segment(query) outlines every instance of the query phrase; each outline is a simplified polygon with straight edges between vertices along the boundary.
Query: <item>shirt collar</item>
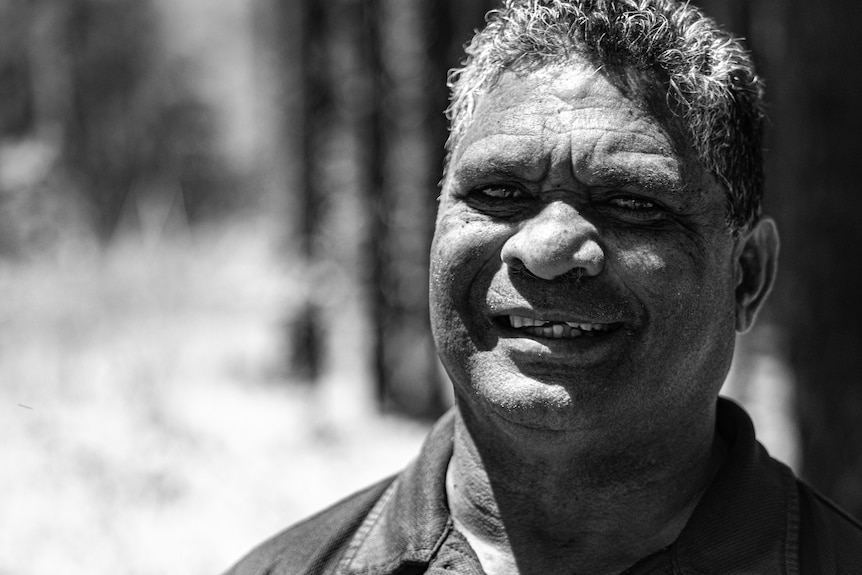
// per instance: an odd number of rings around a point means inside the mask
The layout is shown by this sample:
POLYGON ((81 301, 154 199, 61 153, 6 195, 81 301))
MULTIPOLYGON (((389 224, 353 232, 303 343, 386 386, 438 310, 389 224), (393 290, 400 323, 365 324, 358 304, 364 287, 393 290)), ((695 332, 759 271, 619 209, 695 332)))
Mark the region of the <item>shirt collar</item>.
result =
MULTIPOLYGON (((729 400, 718 398, 717 430, 729 447, 728 457, 704 495, 677 541, 664 554, 674 574, 798 573, 798 499, 795 478, 787 467, 771 459, 763 447, 756 442, 752 423, 743 409, 729 400)), ((351 575, 380 575, 392 573, 406 564, 429 564, 452 527, 445 494, 445 476, 452 449, 454 426, 454 410, 450 410, 432 429, 418 458, 399 477, 379 501, 355 536, 342 563, 344 573, 351 575)))
POLYGON ((718 398, 717 431, 730 447, 727 459, 699 503, 685 528, 671 550, 676 567, 682 572, 734 574, 740 573, 798 573, 799 502, 796 480, 789 468, 771 458, 766 451, 756 440, 751 420, 741 407, 727 399, 718 398))
POLYGON ((391 574, 404 564, 428 564, 434 556, 452 528, 445 492, 445 477, 453 447, 455 409, 453 408, 436 423, 423 444, 419 457, 402 472, 379 501, 355 536, 342 561, 343 570, 348 575, 391 574))

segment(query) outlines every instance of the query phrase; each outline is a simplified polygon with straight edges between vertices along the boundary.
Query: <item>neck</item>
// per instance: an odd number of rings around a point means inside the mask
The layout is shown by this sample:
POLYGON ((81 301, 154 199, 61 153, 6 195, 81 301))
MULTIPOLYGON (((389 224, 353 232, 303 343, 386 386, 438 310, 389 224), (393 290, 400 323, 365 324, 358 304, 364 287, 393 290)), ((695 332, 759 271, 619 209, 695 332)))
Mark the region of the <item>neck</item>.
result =
POLYGON ((596 443, 589 438, 581 441, 540 441, 544 449, 522 449, 508 442, 494 443, 485 434, 479 443, 459 411, 453 455, 447 475, 447 493, 454 522, 472 545, 488 575, 519 573, 567 573, 616 574, 673 542, 678 536, 722 461, 722 449, 713 444, 714 417, 701 432, 678 434, 660 444, 654 438, 639 445, 630 445, 624 450, 578 448, 596 443))

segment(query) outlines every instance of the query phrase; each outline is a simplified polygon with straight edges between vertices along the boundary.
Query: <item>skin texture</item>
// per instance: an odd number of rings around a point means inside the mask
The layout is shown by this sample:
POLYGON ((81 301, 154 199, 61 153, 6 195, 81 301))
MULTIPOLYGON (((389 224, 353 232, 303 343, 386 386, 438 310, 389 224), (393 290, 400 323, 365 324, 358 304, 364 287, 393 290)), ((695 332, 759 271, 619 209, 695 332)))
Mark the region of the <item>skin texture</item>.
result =
POLYGON ((725 190, 690 156, 678 151, 690 149, 627 91, 578 59, 526 73, 505 72, 493 89, 479 99, 474 119, 453 152, 440 203, 431 260, 432 327, 440 356, 453 382, 459 414, 455 450, 447 482, 453 516, 480 555, 488 573, 617 573, 675 539, 721 460, 722 448, 714 439, 715 400, 732 358, 735 330, 748 329, 772 282, 778 240, 772 220, 764 220, 751 230, 734 236, 725 225, 725 190), (602 329, 562 340, 511 327, 508 316, 599 325, 602 329))

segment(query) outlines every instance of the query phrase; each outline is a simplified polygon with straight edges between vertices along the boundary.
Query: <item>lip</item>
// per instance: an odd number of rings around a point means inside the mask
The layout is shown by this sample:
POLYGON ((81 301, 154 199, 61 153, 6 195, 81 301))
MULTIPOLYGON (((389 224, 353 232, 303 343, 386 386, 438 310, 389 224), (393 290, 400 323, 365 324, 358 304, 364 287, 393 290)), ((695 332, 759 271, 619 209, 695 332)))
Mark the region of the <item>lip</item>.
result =
POLYGON ((578 315, 556 311, 541 312, 523 309, 497 310, 490 317, 490 330, 497 339, 497 346, 511 355, 514 359, 536 364, 563 363, 575 367, 583 367, 601 363, 624 348, 628 335, 627 322, 604 317, 600 318, 588 314, 578 315), (572 333, 566 337, 545 337, 538 328, 513 328, 510 316, 521 318, 529 318, 536 322, 543 321, 559 325, 563 322, 600 327, 596 329, 584 330, 574 330, 582 333, 572 333))
MULTIPOLYGON (((569 337, 577 337, 583 335, 595 335, 613 330, 619 327, 620 323, 609 323, 595 322, 577 319, 536 318, 529 315, 525 316, 516 314, 499 316, 494 318, 502 327, 510 327, 517 330, 524 330, 529 333, 535 333, 542 336, 542 332, 552 332, 554 337, 559 338, 563 332, 572 332, 569 337)), ((545 337, 553 337, 548 333, 545 337)))
POLYGON ((503 326, 508 325, 508 317, 514 317, 527 318, 534 321, 609 326, 616 329, 630 322, 620 317, 612 317, 605 313, 551 310, 523 307, 506 307, 491 305, 486 311, 486 315, 495 323, 503 326))
POLYGON ((623 322, 600 322, 575 318, 562 319, 558 317, 541 316, 536 317, 531 314, 504 314, 493 316, 491 321, 499 328, 514 335, 531 336, 542 339, 572 339, 580 337, 601 337, 619 329, 623 326, 623 322))

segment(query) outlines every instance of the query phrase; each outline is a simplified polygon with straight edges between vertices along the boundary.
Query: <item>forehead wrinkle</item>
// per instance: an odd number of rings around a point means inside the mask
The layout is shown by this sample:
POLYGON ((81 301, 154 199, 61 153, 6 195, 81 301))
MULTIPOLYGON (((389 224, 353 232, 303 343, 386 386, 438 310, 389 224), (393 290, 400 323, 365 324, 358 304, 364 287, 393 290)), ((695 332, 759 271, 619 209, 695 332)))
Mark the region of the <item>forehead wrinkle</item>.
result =
POLYGON ((579 139, 575 136, 580 133, 585 134, 598 133, 599 137, 595 143, 599 144, 614 136, 623 136, 617 140, 618 146, 607 148, 612 149, 628 147, 635 151, 647 152, 675 157, 673 139, 659 120, 646 113, 641 114, 626 122, 615 117, 612 124, 608 126, 607 106, 599 104, 590 106, 566 107, 561 106, 553 113, 547 113, 532 111, 533 106, 523 106, 529 110, 513 114, 503 119, 503 126, 519 126, 518 119, 536 116, 536 120, 529 122, 544 131, 559 135, 566 135, 573 146, 579 139))
POLYGON ((454 174, 455 178, 460 181, 480 180, 489 177, 509 177, 535 182, 541 181, 547 174, 550 168, 550 158, 545 158, 541 151, 542 143, 540 137, 498 133, 482 137, 469 143, 459 156, 454 174))
MULTIPOLYGON (((526 98, 521 91, 524 78, 509 76, 479 99, 476 112, 462 139, 461 153, 457 153, 455 174, 461 179, 488 177, 512 177, 536 182, 546 178, 551 173, 563 175, 562 170, 583 183, 594 178, 628 182, 645 187, 672 190, 680 187, 683 158, 679 158, 672 138, 662 121, 643 109, 638 102, 616 91, 620 98, 609 98, 593 84, 578 81, 553 84, 557 76, 549 76, 550 69, 530 75, 550 90, 531 90, 526 98), (616 108, 625 114, 612 113, 616 108)), ((595 76, 597 69, 589 69, 584 75, 595 76)))
POLYGON ((663 145, 660 139, 643 133, 626 130, 604 130, 590 129, 589 132, 601 131, 600 136, 585 139, 581 146, 573 145, 570 152, 570 160, 578 177, 586 184, 613 187, 625 185, 635 185, 649 189, 658 188, 673 190, 681 187, 682 173, 680 159, 663 145))
POLYGON ((570 132, 552 147, 545 147, 541 137, 504 134, 493 134, 471 142, 460 155, 453 174, 458 181, 477 181, 489 178, 519 179, 537 183, 548 178, 551 172, 560 175, 564 172, 583 184, 612 187, 631 185, 667 191, 679 191, 684 187, 682 169, 678 158, 672 154, 651 151, 652 145, 634 146, 609 145, 605 139, 592 139, 579 147, 572 144, 570 132))
POLYGON ((608 140, 614 136, 623 136, 623 137, 609 142, 605 147, 611 152, 626 151, 668 157, 676 159, 672 143, 668 138, 659 136, 649 131, 643 131, 624 128, 607 127, 603 128, 589 128, 589 131, 601 131, 601 136, 597 141, 597 145, 606 144, 608 140))

